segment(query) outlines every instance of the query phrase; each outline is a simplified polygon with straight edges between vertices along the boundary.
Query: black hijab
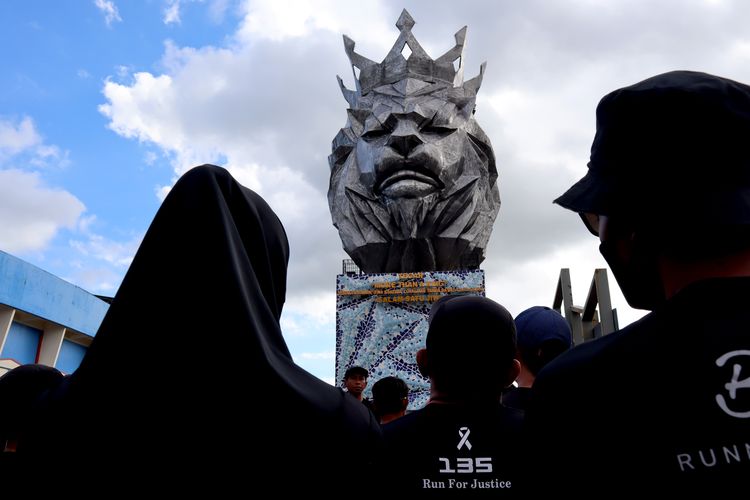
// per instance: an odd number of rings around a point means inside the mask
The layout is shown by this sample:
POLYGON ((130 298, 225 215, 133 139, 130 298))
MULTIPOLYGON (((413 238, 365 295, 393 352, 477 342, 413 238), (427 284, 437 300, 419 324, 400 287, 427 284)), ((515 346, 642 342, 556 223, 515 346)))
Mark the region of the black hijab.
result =
POLYGON ((282 336, 279 320, 285 296, 288 242, 280 220, 260 196, 236 182, 226 170, 209 164, 189 170, 175 185, 155 217, 92 344, 78 370, 65 381, 49 404, 49 414, 82 425, 30 444, 33 454, 62 453, 94 471, 93 479, 125 480, 129 488, 153 482, 169 490, 206 486, 229 489, 261 480, 273 490, 329 491, 341 485, 335 473, 353 460, 365 464, 379 438, 379 428, 371 414, 361 403, 299 368, 293 361, 282 336))

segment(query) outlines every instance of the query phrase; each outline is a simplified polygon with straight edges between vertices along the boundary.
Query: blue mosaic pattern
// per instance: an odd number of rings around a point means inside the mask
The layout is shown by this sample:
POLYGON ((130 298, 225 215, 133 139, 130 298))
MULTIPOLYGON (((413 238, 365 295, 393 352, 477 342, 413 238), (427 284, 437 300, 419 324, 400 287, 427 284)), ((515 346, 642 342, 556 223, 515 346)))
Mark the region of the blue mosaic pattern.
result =
POLYGON ((347 368, 357 365, 365 367, 370 373, 365 396, 371 398, 371 386, 378 380, 386 376, 397 376, 406 381, 410 389, 409 409, 420 409, 429 399, 429 381, 420 375, 415 358, 417 349, 423 348, 427 331, 427 317, 432 301, 414 300, 428 296, 433 300, 440 295, 462 294, 484 295, 484 270, 396 274, 388 273, 337 276, 336 351, 336 380, 343 385, 343 375, 347 368), (421 282, 445 282, 441 289, 449 289, 444 293, 419 293, 417 288, 412 289, 406 288, 401 292, 383 291, 381 295, 367 295, 368 290, 389 290, 387 282, 421 282), (400 297, 410 297, 403 302, 379 302, 385 297, 400 297), (363 291, 365 295, 356 295, 363 291))

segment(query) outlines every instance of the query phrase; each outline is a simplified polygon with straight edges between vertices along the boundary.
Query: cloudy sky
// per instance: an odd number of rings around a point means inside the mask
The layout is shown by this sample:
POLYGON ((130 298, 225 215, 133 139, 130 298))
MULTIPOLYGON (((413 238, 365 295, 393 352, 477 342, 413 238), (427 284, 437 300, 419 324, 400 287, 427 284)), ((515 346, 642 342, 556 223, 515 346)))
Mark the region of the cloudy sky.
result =
MULTIPOLYGON (((0 10, 0 248, 95 293, 113 296, 162 198, 178 176, 194 165, 209 162, 226 166, 241 182, 263 195, 285 223, 292 249, 287 302, 282 322, 291 351, 300 364, 323 379, 333 381, 335 316, 334 281, 345 255, 330 218, 326 199, 330 142, 346 120, 346 105, 334 77, 341 75, 349 89, 355 86, 341 38, 345 33, 356 41, 358 53, 380 62, 399 34, 394 24, 405 6, 417 22, 412 32, 435 59, 453 46, 455 32, 468 25, 465 78, 475 77, 483 60, 489 63, 477 102, 477 120, 492 140, 500 173, 501 208, 484 263, 488 294, 515 314, 532 305, 551 304, 560 268, 572 269, 574 303, 583 304, 594 269, 607 266, 577 216, 550 203, 584 173, 595 125, 594 108, 604 93, 662 72, 679 69, 701 70, 750 83, 750 3, 737 0, 559 0, 493 1, 195 0, 74 0, 66 1, 4 0, 0 10)), ((623 326, 641 315, 628 308, 610 274, 613 300, 623 326)))

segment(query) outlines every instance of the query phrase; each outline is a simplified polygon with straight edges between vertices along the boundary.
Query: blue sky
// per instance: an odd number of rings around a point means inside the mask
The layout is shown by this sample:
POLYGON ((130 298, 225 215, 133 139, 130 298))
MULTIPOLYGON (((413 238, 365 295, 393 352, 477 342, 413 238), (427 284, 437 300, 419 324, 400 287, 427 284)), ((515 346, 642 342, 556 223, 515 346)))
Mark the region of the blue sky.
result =
MULTIPOLYGON (((326 199, 330 142, 346 121, 346 105, 334 77, 340 74, 349 88, 354 86, 340 36, 345 33, 356 41, 359 54, 381 61, 398 35, 394 23, 405 6, 417 22, 413 33, 435 59, 453 45, 453 33, 468 24, 465 78, 477 75, 481 61, 489 62, 477 103, 477 120, 492 140, 500 172, 501 208, 485 261, 488 294, 515 314, 529 306, 550 303, 561 266, 572 269, 575 303, 583 303, 594 268, 606 266, 577 217, 550 203, 584 172, 594 128, 594 109, 599 98, 609 91, 667 70, 693 68, 750 83, 750 4, 725 0, 621 0, 368 2, 271 0, 72 0, 68 1, 4 0, 0 10, 0 248, 95 293, 113 295, 162 198, 179 175, 192 166, 207 162, 225 165, 240 181, 264 195, 286 226, 292 248, 288 299, 281 325, 296 360, 313 373, 332 382, 336 274, 345 255, 330 219, 326 199)), ((641 315, 629 309, 610 278, 622 325, 641 315)))
POLYGON ((162 22, 164 5, 160 2, 128 2, 117 6, 118 16, 109 22, 93 1, 47 2, 10 1, 0 3, 0 17, 4 26, 0 33, 0 58, 4 66, 0 79, 0 118, 5 128, 23 129, 22 124, 31 125, 31 146, 1 157, 3 169, 18 168, 25 172, 37 174, 48 188, 65 190, 86 206, 75 228, 64 228, 43 245, 9 245, 21 256, 92 291, 113 294, 122 272, 122 265, 95 264, 100 274, 91 273, 92 262, 69 244, 74 240, 82 247, 98 242, 109 249, 108 259, 118 261, 128 259, 160 203, 159 197, 150 196, 158 183, 168 182, 172 170, 158 150, 134 141, 125 140, 107 128, 108 120, 97 108, 106 101, 101 92, 105 81, 127 81, 134 70, 158 71, 165 40, 169 38, 189 45, 222 41, 222 24, 187 8, 183 13, 185 24, 162 22), (40 147, 53 148, 54 152, 41 162, 40 147))

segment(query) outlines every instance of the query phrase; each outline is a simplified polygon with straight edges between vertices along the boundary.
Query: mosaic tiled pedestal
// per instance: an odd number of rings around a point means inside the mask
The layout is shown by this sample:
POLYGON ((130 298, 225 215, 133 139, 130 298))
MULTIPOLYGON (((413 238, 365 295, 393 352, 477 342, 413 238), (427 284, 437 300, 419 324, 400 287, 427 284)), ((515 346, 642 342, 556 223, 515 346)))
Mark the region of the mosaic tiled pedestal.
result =
POLYGON ((343 384, 343 375, 348 367, 358 365, 367 368, 370 374, 365 395, 371 398, 371 387, 378 380, 386 376, 397 376, 406 381, 410 389, 410 409, 421 408, 429 398, 429 382, 419 374, 415 359, 416 351, 424 346, 427 329, 427 316, 432 303, 445 295, 484 295, 484 270, 460 271, 412 273, 346 274, 337 275, 336 350, 336 379, 339 384, 343 384))

